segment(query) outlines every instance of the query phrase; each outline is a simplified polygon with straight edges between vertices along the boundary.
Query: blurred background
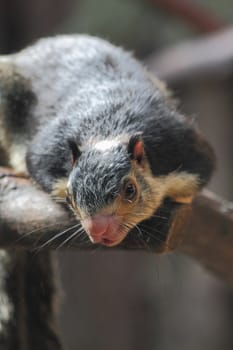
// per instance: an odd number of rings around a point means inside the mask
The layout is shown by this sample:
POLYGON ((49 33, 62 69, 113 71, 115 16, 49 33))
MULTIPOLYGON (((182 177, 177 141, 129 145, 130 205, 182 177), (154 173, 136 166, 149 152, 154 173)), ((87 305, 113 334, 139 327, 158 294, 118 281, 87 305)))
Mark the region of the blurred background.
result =
MULTIPOLYGON (((181 111, 194 118, 199 126, 214 146, 218 157, 218 167, 214 178, 210 185, 210 189, 230 200, 233 199, 232 177, 233 121, 233 35, 231 29, 226 29, 233 23, 233 2, 229 0, 42 0, 38 1, 24 0, 0 0, 0 53, 5 54, 17 51, 40 37, 63 33, 88 33, 103 37, 134 52, 142 60, 157 74, 166 80, 168 85, 174 92, 174 96, 179 99, 181 111)), ((230 289, 189 258, 176 255, 159 256, 143 253, 134 253, 112 252, 86 252, 64 251, 59 253, 59 263, 61 274, 62 296, 60 316, 60 323, 64 341, 68 350, 82 349, 87 350, 153 350, 233 350, 233 295, 230 289)))

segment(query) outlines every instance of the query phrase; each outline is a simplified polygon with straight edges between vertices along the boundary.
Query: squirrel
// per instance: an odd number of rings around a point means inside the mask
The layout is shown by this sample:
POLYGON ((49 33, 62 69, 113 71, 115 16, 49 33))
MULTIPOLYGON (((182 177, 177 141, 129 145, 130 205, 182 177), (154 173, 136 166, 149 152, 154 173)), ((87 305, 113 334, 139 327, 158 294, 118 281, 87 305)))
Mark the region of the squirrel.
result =
POLYGON ((130 53, 102 39, 85 35, 61 35, 54 37, 41 39, 31 46, 15 54, 0 56, 0 155, 2 165, 8 164, 18 171, 27 173, 43 189, 55 197, 64 198, 81 223, 83 228, 92 242, 112 247, 122 242, 131 230, 141 223, 151 218, 163 205, 166 200, 180 204, 191 203, 194 196, 209 180, 214 168, 215 159, 213 149, 188 118, 179 113, 164 84, 151 73, 130 53))

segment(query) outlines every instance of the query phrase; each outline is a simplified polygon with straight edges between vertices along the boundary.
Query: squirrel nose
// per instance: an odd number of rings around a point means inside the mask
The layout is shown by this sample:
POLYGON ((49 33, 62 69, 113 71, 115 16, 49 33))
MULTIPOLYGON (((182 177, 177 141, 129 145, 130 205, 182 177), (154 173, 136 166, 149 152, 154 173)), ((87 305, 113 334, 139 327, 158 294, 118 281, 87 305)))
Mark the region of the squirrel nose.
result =
POLYGON ((110 229, 112 220, 110 216, 94 215, 96 216, 86 218, 82 220, 82 224, 84 228, 88 234, 90 238, 93 243, 100 243, 104 237, 108 234, 109 230, 110 229))

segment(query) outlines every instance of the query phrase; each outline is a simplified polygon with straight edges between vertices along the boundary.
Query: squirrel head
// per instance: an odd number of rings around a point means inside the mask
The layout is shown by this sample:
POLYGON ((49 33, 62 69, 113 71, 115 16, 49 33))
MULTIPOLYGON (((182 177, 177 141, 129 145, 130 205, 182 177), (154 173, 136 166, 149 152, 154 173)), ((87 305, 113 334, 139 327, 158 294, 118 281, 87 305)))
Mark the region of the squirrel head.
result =
MULTIPOLYGON (((143 135, 137 133, 133 135, 119 138, 99 140, 92 142, 83 149, 78 147, 74 141, 70 143, 72 157, 73 169, 70 174, 67 189, 67 198, 68 202, 78 217, 84 229, 93 243, 100 243, 107 246, 114 246, 118 244, 125 238, 129 231, 145 220, 151 218, 166 198, 177 203, 189 203, 202 185, 202 181, 198 173, 185 171, 181 168, 167 173, 155 174, 152 170, 143 135)), ((197 158, 198 150, 193 156, 197 158)), ((198 162, 201 164, 202 159, 198 162)))
POLYGON ((150 217, 159 205, 162 197, 159 188, 154 187, 151 182, 152 176, 145 152, 142 139, 139 133, 122 140, 122 138, 108 139, 95 142, 81 152, 79 148, 74 142, 70 142, 73 158, 73 169, 69 177, 67 195, 68 193, 68 201, 72 208, 79 218, 85 230, 93 243, 101 243, 107 246, 113 246, 118 244, 124 239, 128 232, 140 222, 150 217))

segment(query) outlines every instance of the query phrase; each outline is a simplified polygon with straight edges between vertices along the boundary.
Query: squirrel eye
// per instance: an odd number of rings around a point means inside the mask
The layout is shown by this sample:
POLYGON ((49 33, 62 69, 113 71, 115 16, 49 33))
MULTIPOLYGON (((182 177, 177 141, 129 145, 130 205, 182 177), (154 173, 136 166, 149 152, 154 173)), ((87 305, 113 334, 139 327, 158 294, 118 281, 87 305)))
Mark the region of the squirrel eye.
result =
POLYGON ((136 187, 132 182, 128 182, 125 186, 124 191, 124 196, 126 200, 131 201, 136 197, 137 191, 136 187))
POLYGON ((71 159, 72 165, 74 165, 77 160, 81 154, 81 153, 77 144, 72 140, 68 140, 68 144, 71 151, 72 161, 71 159))

